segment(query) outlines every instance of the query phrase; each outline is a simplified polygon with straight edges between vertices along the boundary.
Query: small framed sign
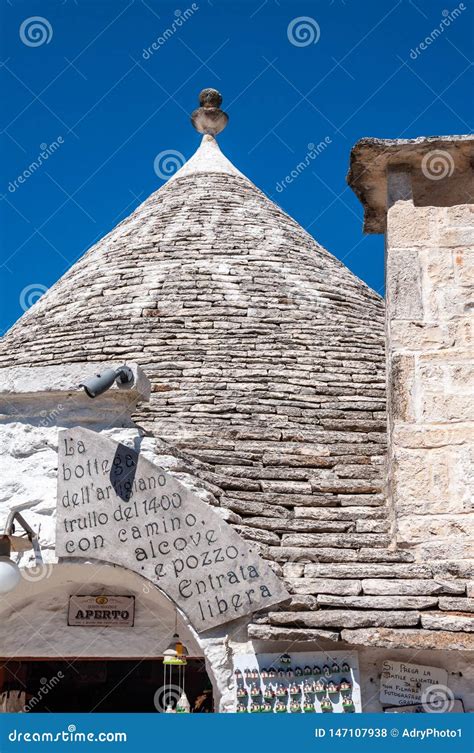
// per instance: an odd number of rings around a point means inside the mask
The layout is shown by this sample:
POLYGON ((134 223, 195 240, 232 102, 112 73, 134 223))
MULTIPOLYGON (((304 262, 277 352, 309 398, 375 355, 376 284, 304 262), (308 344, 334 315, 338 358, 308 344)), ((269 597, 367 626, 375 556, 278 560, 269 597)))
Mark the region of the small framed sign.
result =
POLYGON ((122 627, 133 627, 134 623, 135 601, 135 596, 97 595, 74 595, 69 597, 68 620, 68 626, 122 627))
POLYGON ((447 690, 448 675, 447 671, 441 668, 434 667, 390 660, 384 660, 382 667, 380 690, 380 700, 382 704, 404 706, 421 704, 425 693, 430 686, 442 687, 447 690))

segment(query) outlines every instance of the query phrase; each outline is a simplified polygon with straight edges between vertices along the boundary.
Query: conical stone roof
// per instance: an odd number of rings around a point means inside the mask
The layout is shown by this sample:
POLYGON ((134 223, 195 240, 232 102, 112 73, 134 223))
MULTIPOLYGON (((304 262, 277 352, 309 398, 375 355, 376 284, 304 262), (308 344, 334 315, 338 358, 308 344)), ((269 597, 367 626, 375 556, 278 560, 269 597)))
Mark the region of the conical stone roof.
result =
MULTIPOLYGON (((275 568, 298 555, 321 562, 373 559, 373 547, 381 552, 389 543, 382 493, 385 436, 384 317, 382 300, 247 179, 224 157, 212 136, 206 135, 195 155, 174 176, 88 252, 14 325, 0 343, 0 366, 65 364, 82 361, 137 361, 153 383, 151 402, 139 408, 138 424, 208 465, 210 480, 221 490, 220 504, 232 510, 234 523, 244 536, 260 542, 265 556, 275 560, 275 568)), ((303 575, 303 565, 284 574, 303 575)))

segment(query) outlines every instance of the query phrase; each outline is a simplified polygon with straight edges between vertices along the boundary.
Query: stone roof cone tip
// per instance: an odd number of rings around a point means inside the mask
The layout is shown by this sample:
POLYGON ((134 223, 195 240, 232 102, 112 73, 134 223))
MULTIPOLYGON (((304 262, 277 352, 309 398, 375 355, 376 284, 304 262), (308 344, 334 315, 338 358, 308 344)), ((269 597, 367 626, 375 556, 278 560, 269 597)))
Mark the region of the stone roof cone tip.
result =
POLYGON ((199 99, 200 106, 191 114, 191 121, 195 129, 200 133, 214 137, 222 131, 227 125, 229 117, 221 108, 222 100, 222 95, 216 89, 210 88, 205 88, 200 92, 199 99))
POLYGON ((235 167, 222 152, 215 138, 228 125, 229 117, 221 108, 222 94, 213 88, 204 88, 199 95, 200 106, 191 114, 190 120, 193 126, 203 137, 200 145, 191 158, 175 173, 168 180, 167 185, 176 179, 200 173, 220 173, 238 176, 246 181, 250 182, 248 178, 235 167))

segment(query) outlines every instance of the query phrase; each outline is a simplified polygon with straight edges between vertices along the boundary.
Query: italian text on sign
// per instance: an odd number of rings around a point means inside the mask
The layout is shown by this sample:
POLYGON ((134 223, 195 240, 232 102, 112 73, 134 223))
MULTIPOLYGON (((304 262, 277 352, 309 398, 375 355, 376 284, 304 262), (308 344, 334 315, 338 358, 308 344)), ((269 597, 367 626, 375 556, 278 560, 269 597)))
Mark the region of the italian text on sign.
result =
POLYGON ((279 579, 251 546, 209 506, 166 471, 147 460, 132 449, 86 429, 76 428, 59 432, 57 527, 57 556, 94 559, 123 566, 147 578, 171 598, 174 603, 184 612, 195 629, 200 632, 286 600, 289 596, 279 579))
POLYGON ((73 595, 69 597, 68 626, 123 627, 134 627, 135 596, 101 595, 73 595))

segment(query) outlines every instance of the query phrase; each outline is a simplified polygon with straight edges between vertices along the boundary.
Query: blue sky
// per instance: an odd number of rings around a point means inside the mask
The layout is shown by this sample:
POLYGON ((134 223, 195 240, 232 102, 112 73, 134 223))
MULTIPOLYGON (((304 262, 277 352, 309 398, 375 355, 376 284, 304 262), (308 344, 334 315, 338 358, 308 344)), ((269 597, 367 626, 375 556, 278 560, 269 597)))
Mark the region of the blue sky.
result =
POLYGON ((280 0, 173 0, 0 0, 1 167, 1 261, 0 332, 4 331, 91 246, 164 182, 154 170, 156 156, 169 150, 188 158, 198 146, 199 136, 188 122, 201 88, 212 85, 222 92, 231 123, 218 139, 224 152, 243 172, 374 289, 383 292, 383 236, 362 236, 362 208, 345 182, 351 146, 364 135, 389 138, 469 132, 472 122, 472 43, 473 21, 471 4, 431 0, 322 0, 318 1, 280 0), (308 153, 308 146, 325 140, 328 147, 288 186, 284 179, 308 153), (46 148, 50 154, 36 170, 22 175, 46 148), (143 52, 159 39, 151 55, 143 52))

